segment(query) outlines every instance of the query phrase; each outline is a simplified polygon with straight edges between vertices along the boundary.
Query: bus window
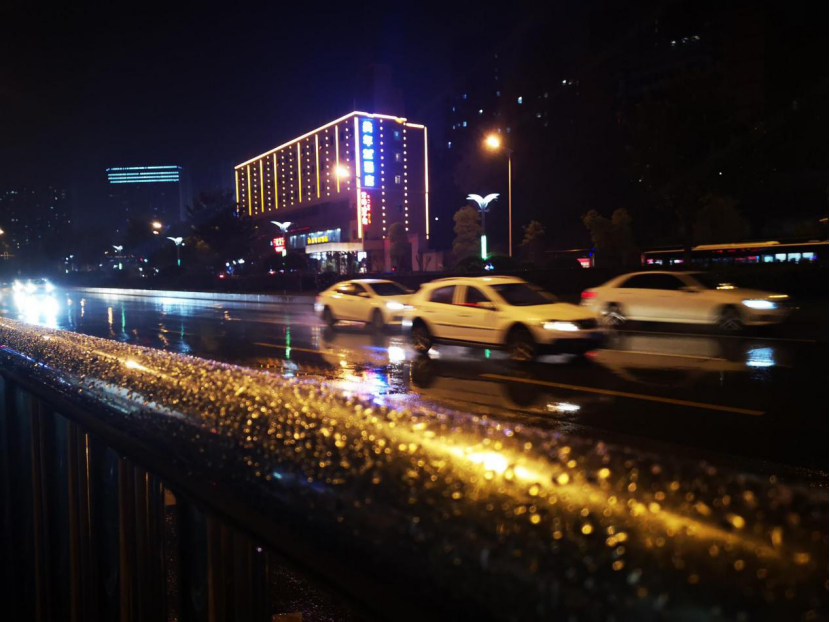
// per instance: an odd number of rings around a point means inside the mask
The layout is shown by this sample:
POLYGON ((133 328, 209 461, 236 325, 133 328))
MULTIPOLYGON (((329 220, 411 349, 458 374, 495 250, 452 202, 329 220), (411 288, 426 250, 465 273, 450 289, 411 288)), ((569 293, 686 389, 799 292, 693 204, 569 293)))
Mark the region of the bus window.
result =
POLYGON ((764 255, 763 258, 763 262, 765 263, 769 263, 774 261, 774 257, 771 255, 764 255))
POLYGON ((776 254, 775 255, 775 261, 778 262, 785 262, 787 257, 785 253, 778 253, 776 254))
POLYGON ((802 255, 802 259, 810 261, 815 261, 816 259, 815 253, 811 252, 803 252, 802 255))
POLYGON ((788 261, 793 261, 797 262, 799 261, 801 257, 801 253, 788 253, 787 258, 788 261))

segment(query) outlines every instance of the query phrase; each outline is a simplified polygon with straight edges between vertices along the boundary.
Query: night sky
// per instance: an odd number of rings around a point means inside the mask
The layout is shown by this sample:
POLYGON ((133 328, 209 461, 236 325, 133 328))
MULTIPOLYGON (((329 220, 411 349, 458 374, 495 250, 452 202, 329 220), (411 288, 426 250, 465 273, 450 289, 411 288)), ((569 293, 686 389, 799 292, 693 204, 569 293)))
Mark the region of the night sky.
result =
MULTIPOLYGON (((497 26, 503 35, 529 15, 510 20, 475 9, 472 15, 463 9, 418 12, 339 2, 328 6, 308 3, 194 5, 185 8, 171 3, 152 8, 141 2, 94 8, 37 9, 18 3, 0 13, 0 91, 3 113, 0 119, 0 185, 15 186, 33 182, 67 184, 86 198, 91 187, 102 180, 106 166, 152 164, 184 164, 192 170, 194 190, 229 183, 233 165, 353 109, 356 77, 370 62, 389 63, 395 82, 404 89, 407 116, 416 119, 438 105, 448 83, 453 48, 458 63, 488 46, 486 31, 497 26)), ((83 206, 80 216, 95 209, 83 206)))
MULTIPOLYGON (((498 46, 522 37, 529 27, 548 36, 552 62, 571 62, 575 67, 590 68, 627 35, 612 11, 636 14, 629 24, 646 23, 658 5, 661 11, 677 3, 643 2, 635 5, 599 0, 584 3, 537 3, 533 9, 514 3, 487 9, 483 4, 303 3, 146 4, 138 2, 84 7, 38 8, 29 3, 6 2, 0 10, 0 189, 47 183, 70 188, 78 220, 94 219, 101 204, 98 200, 107 166, 181 164, 190 169, 193 191, 231 186, 233 165, 353 110, 359 74, 371 63, 387 64, 405 97, 405 115, 427 124, 446 104, 452 81, 465 78, 498 46), (588 11, 609 16, 596 21, 604 30, 585 31, 579 18, 588 11)), ((788 39, 775 45, 785 53, 767 56, 767 67, 781 75, 813 75, 827 87, 826 55, 810 68, 787 57, 788 39)), ((783 15, 796 23, 785 36, 796 42, 804 38, 804 25, 814 22, 809 2, 787 6, 783 15)), ((770 4, 770 22, 777 22, 777 5, 770 4)), ((821 30, 822 48, 826 53, 826 30, 821 30)))

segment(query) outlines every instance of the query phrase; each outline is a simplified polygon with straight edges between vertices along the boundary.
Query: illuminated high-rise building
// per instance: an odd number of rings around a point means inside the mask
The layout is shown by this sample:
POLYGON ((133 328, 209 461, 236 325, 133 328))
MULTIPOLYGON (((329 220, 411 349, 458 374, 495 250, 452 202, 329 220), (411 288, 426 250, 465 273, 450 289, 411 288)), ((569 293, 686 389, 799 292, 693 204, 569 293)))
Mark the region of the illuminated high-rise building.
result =
POLYGON ((353 112, 236 166, 235 179, 237 205, 241 215, 290 223, 285 232, 275 229, 275 246, 305 252, 317 261, 320 269, 333 269, 339 272, 389 270, 389 232, 394 224, 400 223, 407 235, 413 254, 424 250, 430 234, 427 131, 425 126, 391 115, 353 112))
POLYGON ((147 165, 149 166, 128 166, 107 168, 108 196, 112 213, 117 219, 117 228, 122 228, 129 219, 144 220, 159 220, 167 224, 173 223, 185 219, 187 206, 191 200, 189 184, 185 170, 180 166, 147 165))

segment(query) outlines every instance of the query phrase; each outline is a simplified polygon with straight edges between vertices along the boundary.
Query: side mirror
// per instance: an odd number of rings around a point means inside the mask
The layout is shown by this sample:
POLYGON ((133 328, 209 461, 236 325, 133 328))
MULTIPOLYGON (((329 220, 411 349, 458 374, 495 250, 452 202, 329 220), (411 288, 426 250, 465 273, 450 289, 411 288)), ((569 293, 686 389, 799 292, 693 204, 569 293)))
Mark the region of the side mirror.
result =
POLYGON ((476 305, 478 308, 485 309, 493 311, 496 309, 495 305, 491 302, 481 302, 476 305))
POLYGON ((364 298, 368 298, 369 296, 368 292, 362 291, 357 293, 357 296, 360 297, 364 298))

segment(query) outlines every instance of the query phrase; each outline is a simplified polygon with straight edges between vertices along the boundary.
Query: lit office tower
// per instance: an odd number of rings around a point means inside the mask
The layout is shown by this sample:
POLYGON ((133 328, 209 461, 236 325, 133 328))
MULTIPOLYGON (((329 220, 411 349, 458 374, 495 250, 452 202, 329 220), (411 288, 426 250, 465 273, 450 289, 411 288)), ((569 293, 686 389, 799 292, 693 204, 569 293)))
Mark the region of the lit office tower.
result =
POLYGON ((128 219, 147 220, 159 220, 167 224, 183 220, 186 216, 186 207, 191 201, 189 186, 185 172, 181 166, 158 166, 111 167, 106 169, 110 204, 117 219, 119 228, 123 227, 128 219))
POLYGON ((391 115, 353 112, 236 166, 235 173, 237 208, 242 215, 291 224, 273 240, 276 248, 305 252, 322 269, 345 272, 389 269, 389 231, 396 222, 403 226, 413 253, 425 250, 430 233, 428 188, 427 137, 425 126, 391 115))

